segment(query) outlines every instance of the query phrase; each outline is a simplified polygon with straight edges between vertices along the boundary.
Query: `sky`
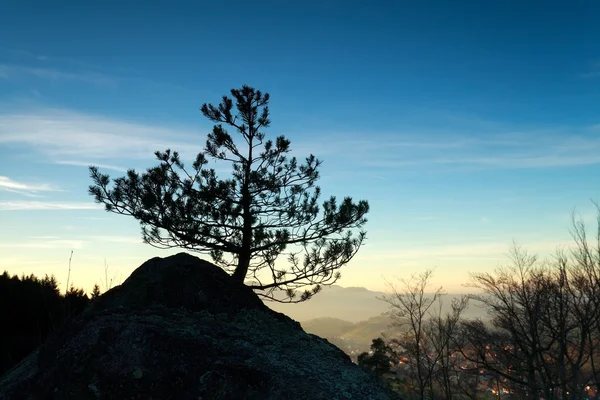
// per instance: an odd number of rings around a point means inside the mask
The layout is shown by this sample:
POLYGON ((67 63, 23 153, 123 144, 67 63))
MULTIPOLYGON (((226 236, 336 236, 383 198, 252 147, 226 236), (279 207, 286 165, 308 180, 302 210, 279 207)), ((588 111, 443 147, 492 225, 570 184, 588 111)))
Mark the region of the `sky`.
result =
POLYGON ((292 141, 292 154, 301 159, 311 153, 323 160, 320 183, 324 200, 331 195, 369 200, 367 240, 355 258, 341 270, 340 286, 361 286, 374 290, 386 290, 387 282, 435 267, 435 282, 451 292, 463 292, 472 272, 487 272, 511 262, 507 256, 513 240, 532 253, 545 256, 570 243, 571 212, 575 211, 593 229, 597 212, 591 200, 599 200, 600 152, 600 3, 589 1, 357 1, 152 2, 10 1, 0 2, 0 269, 15 273, 53 274, 65 286, 72 252, 70 282, 89 291, 94 283, 120 282, 148 258, 178 253, 142 244, 139 224, 131 217, 108 213, 86 192, 91 181, 87 167, 93 164, 116 179, 130 167, 141 171, 156 164, 154 150, 177 149, 189 165, 202 148, 213 125, 198 111, 203 103, 217 103, 229 90, 247 84, 271 95, 271 125, 266 135, 273 138, 282 134, 292 141))

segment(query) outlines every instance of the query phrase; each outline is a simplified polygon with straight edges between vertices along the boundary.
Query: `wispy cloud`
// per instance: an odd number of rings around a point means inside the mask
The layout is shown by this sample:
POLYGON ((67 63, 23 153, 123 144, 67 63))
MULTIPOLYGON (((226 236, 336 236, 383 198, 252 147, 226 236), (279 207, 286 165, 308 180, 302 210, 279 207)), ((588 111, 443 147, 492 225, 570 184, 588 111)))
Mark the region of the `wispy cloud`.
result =
MULTIPOLYGON (((10 54, 12 58, 17 58, 22 62, 30 63, 35 62, 45 66, 49 64, 83 68, 86 70, 97 71, 104 73, 108 73, 109 69, 96 64, 92 64, 78 59, 67 57, 57 57, 53 55, 43 54, 37 54, 21 49, 12 49, 4 47, 0 47, 0 53, 4 52, 10 54)), ((111 68, 110 72, 124 73, 128 74, 139 75, 139 72, 129 68, 111 68)))
POLYGON ((600 138, 597 127, 554 127, 520 130, 513 126, 505 127, 500 125, 471 129, 465 134, 459 129, 449 129, 445 131, 426 131, 406 129, 395 132, 386 132, 373 135, 367 132, 333 133, 320 133, 318 143, 302 141, 302 135, 298 134, 300 147, 292 140, 294 153, 300 148, 303 153, 314 153, 318 158, 325 157, 324 169, 333 164, 346 170, 348 164, 364 167, 376 167, 377 171, 369 169, 370 173, 376 172, 406 170, 409 166, 411 171, 433 170, 458 171, 481 169, 525 169, 579 166, 600 164, 600 138))
POLYGON ((19 79, 23 77, 34 77, 47 80, 71 82, 85 82, 94 85, 113 89, 125 87, 128 83, 134 82, 160 90, 171 89, 191 91, 190 88, 167 82, 158 82, 147 78, 135 69, 111 66, 110 68, 97 64, 93 64, 79 59, 68 57, 59 57, 48 54, 37 54, 21 49, 13 49, 0 46, 0 57, 3 53, 9 56, 5 58, 11 59, 13 64, 0 64, 0 78, 9 79, 19 79))
POLYGON ((600 61, 595 61, 597 62, 592 63, 586 72, 583 73, 579 75, 582 78, 591 78, 600 77, 600 61))
MULTIPOLYGON (((399 132, 395 135, 388 134, 368 140, 363 139, 364 133, 346 136, 343 140, 339 135, 322 135, 318 143, 304 138, 294 141, 293 151, 300 158, 304 152, 327 157, 327 166, 342 167, 346 170, 346 161, 361 167, 374 167, 395 170, 400 167, 471 169, 475 168, 498 169, 515 169, 561 167, 600 164, 600 138, 591 128, 578 130, 556 129, 544 131, 491 133, 483 132, 477 135, 463 135, 455 133, 424 135, 420 133, 399 132)), ((154 160, 153 151, 169 148, 180 151, 183 160, 189 162, 203 149, 205 134, 208 130, 150 125, 59 109, 44 109, 35 111, 0 114, 0 144, 23 145, 28 149, 44 154, 54 163, 86 167, 90 164, 122 172, 127 169, 117 164, 124 159, 129 160, 127 167, 147 167, 147 161, 154 160)))
POLYGON ((342 140, 336 142, 346 147, 352 147, 365 150, 366 149, 377 150, 394 148, 395 149, 400 149, 404 148, 411 149, 448 149, 463 148, 473 143, 472 139, 456 137, 457 138, 449 138, 445 140, 434 139, 426 140, 417 140, 413 137, 406 135, 404 139, 397 137, 400 135, 389 135, 393 137, 377 141, 369 140, 342 140))
POLYGON ((56 109, 45 109, 29 112, 0 114, 0 144, 10 144, 26 146, 30 150, 44 154, 56 163, 76 165, 101 163, 112 169, 123 170, 112 162, 126 158, 130 160, 146 160, 154 158, 153 153, 157 150, 171 149, 180 151, 182 158, 193 159, 204 146, 203 136, 196 130, 155 126, 56 109))
MULTIPOLYGON (((392 252, 380 252, 376 254, 360 253, 356 256, 356 261, 382 261, 386 260, 400 262, 415 260, 442 259, 495 259, 508 262, 511 245, 509 242, 484 242, 464 244, 435 246, 430 246, 419 248, 397 248, 392 252)), ((522 242, 517 243, 531 254, 554 254, 557 249, 563 248, 574 244, 573 240, 564 240, 564 241, 522 242)))
POLYGON ((3 189, 3 191, 11 193, 15 193, 26 197, 33 198, 39 198, 44 196, 29 192, 23 192, 23 191, 6 188, 3 189))
POLYGON ((49 59, 47 56, 43 55, 34 54, 30 52, 20 49, 7 48, 2 46, 1 48, 0 46, 0 51, 7 53, 9 53, 16 56, 30 58, 40 61, 45 61, 49 59))
POLYGON ((414 166, 468 167, 507 169, 543 168, 577 166, 600 164, 600 137, 591 133, 589 129, 582 129, 583 133, 560 132, 523 134, 521 140, 516 140, 512 133, 489 135, 486 139, 470 140, 462 141, 460 146, 442 151, 435 151, 433 147, 426 151, 420 151, 414 148, 409 152, 396 152, 381 150, 378 158, 365 158, 364 163, 369 166, 387 168, 414 166))
POLYGON ((91 241, 95 242, 95 241, 115 243, 134 244, 143 244, 143 241, 141 237, 127 236, 123 236, 107 235, 105 236, 86 236, 85 238, 91 241))
MULTIPOLYGON (((467 166, 494 167, 506 169, 541 168, 558 167, 579 166, 600 164, 600 153, 596 154, 589 154, 590 152, 586 150, 586 154, 579 155, 575 154, 530 155, 532 156, 517 156, 508 154, 504 156, 488 157, 459 157, 461 156, 415 160, 378 160, 368 161, 368 165, 376 167, 397 167, 427 165, 467 166)), ((600 146, 590 144, 596 151, 600 150, 600 146)))
POLYGON ((31 201, 0 201, 0 211, 14 211, 51 210, 94 210, 103 209, 102 205, 89 202, 53 202, 31 201))
POLYGON ((56 191, 61 191, 58 187, 48 184, 28 184, 20 182, 17 182, 6 176, 0 176, 0 190, 4 190, 7 191, 31 196, 37 192, 56 191))
POLYGON ((71 249, 79 249, 84 248, 85 242, 81 240, 72 240, 50 239, 44 239, 40 238, 32 241, 27 242, 15 243, 0 243, 0 248, 20 248, 43 249, 58 249, 62 248, 71 249))
POLYGON ((91 71, 68 71, 45 67, 35 67, 19 65, 14 65, 0 64, 0 70, 3 78, 8 79, 27 77, 34 77, 46 80, 57 81, 63 80, 85 82, 99 86, 103 86, 112 88, 116 88, 118 83, 116 78, 110 76, 105 74, 91 71))
POLYGON ((62 160, 60 161, 56 161, 55 164, 66 165, 85 167, 89 167, 90 165, 94 165, 100 168, 105 169, 115 170, 118 171, 125 172, 128 170, 125 168, 113 165, 93 162, 74 161, 66 160, 62 160))

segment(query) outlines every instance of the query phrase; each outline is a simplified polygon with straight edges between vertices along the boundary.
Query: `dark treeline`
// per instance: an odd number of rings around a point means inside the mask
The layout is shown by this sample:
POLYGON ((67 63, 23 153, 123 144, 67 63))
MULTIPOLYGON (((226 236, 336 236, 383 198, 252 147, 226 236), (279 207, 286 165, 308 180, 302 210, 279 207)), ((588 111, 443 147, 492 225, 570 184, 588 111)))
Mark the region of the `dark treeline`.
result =
MULTIPOLYGON (((34 275, 11 276, 5 271, 0 277, 0 351, 0 376, 20 361, 45 341, 49 334, 63 325, 66 321, 82 312, 91 300, 82 289, 78 289, 72 286, 64 295, 60 292, 57 281, 54 276, 46 276, 40 279, 34 275)), ((99 295, 99 290, 96 285, 92 294, 92 298, 99 295)))

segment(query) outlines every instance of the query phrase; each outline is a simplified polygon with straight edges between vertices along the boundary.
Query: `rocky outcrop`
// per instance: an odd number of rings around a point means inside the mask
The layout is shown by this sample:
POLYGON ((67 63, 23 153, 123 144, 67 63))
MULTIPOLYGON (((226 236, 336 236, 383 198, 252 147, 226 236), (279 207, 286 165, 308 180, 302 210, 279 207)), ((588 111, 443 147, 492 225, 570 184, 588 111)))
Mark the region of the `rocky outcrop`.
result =
POLYGON ((0 378, 0 399, 302 399, 390 399, 391 395, 373 378, 351 362, 347 355, 324 339, 305 333, 297 322, 268 308, 250 289, 233 281, 227 273, 210 263, 185 253, 165 258, 153 258, 135 270, 124 283, 101 296, 80 316, 54 335, 40 348, 0 378))

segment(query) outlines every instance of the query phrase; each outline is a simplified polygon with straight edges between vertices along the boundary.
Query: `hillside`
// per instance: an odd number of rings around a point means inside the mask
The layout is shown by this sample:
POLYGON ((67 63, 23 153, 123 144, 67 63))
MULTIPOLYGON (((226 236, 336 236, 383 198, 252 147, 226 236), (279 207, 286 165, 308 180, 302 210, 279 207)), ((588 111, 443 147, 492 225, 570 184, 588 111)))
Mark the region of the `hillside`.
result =
POLYGON ((376 316, 360 322, 354 323, 336 318, 317 318, 302 322, 301 325, 305 331, 322 337, 333 343, 348 354, 352 356, 364 351, 368 351, 373 339, 379 337, 384 333, 388 337, 393 335, 394 329, 390 328, 390 318, 386 316, 376 316))
POLYGON ((348 340, 352 340, 370 346, 372 339, 380 337, 383 332, 387 336, 394 335, 395 329, 390 327, 392 320, 387 316, 378 316, 367 319, 369 320, 358 322, 350 329, 342 334, 341 337, 348 340))
POLYGON ((323 318, 317 318, 302 322, 301 325, 305 331, 315 334, 322 337, 341 337, 347 332, 351 331, 355 327, 354 323, 336 318, 325 317, 323 318))

